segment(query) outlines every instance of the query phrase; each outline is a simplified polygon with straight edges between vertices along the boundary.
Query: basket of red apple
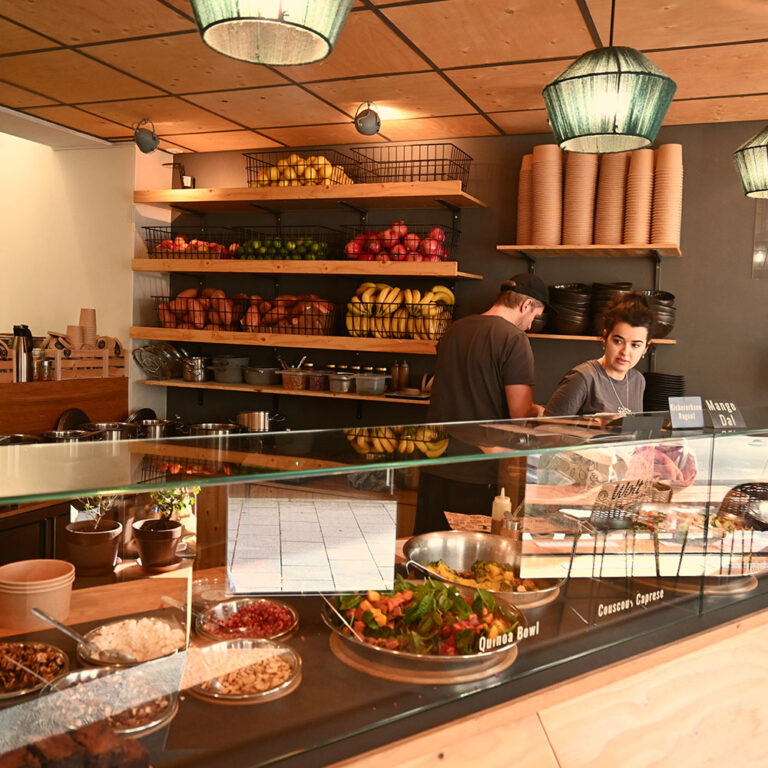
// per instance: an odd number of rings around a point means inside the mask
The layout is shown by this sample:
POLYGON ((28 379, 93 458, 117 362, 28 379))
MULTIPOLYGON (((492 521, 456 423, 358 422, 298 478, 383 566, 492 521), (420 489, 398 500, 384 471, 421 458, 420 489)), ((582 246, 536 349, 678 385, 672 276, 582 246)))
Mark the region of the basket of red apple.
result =
POLYGON ((351 236, 345 247, 345 254, 348 259, 364 261, 407 261, 416 262, 429 261, 434 262, 451 260, 451 253, 457 244, 458 231, 450 227, 425 225, 408 225, 403 221, 398 221, 379 231, 359 227, 348 227, 351 236))

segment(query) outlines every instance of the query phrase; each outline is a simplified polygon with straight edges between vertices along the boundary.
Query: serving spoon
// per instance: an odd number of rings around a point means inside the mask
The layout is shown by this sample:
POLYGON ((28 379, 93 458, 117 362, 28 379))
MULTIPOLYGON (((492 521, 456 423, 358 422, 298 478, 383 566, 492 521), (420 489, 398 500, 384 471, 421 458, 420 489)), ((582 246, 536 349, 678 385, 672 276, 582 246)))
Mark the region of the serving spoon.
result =
POLYGON ((32 612, 41 619, 47 622, 66 635, 83 645, 89 654, 97 658, 101 658, 107 661, 113 661, 123 663, 135 664, 139 661, 135 656, 121 651, 109 649, 102 649, 71 628, 66 626, 42 611, 36 608, 31 608, 32 612))

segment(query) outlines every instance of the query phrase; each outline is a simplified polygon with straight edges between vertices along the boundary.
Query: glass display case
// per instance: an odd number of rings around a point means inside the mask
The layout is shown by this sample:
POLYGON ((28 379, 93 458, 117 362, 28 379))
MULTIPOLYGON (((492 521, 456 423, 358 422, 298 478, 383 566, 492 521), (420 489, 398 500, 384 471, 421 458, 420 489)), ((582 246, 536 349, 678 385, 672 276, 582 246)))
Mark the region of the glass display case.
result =
POLYGON ((471 423, 398 425, 331 430, 0 447, 0 521, 55 509, 46 558, 21 560, 12 539, 0 532, 0 755, 0 765, 52 764, 63 755, 74 764, 154 765, 320 765, 585 671, 728 618, 766 607, 768 594, 768 413, 745 413, 747 427, 727 432, 663 429, 663 418, 650 413, 613 421, 590 417, 471 423), (86 637, 78 643, 31 610, 37 607, 86 637))

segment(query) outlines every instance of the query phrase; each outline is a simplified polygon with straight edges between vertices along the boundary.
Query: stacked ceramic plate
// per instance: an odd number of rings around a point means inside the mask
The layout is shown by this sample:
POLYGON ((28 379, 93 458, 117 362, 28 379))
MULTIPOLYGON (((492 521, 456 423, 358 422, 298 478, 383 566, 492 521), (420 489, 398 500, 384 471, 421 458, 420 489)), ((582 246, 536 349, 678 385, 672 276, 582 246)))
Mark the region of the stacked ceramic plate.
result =
POLYGON ((646 381, 643 406, 645 411, 668 411, 668 397, 680 397, 685 395, 685 382, 683 376, 653 372, 645 372, 644 376, 646 381))
POLYGON ((608 304, 617 297, 627 293, 631 290, 632 286, 631 282, 618 282, 609 284, 597 283, 592 283, 591 316, 591 322, 592 332, 597 335, 601 335, 603 331, 603 315, 608 304))
POLYGON ((627 179, 625 203, 625 215, 623 240, 625 244, 640 245, 648 245, 650 238, 650 229, 652 205, 654 170, 654 152, 650 149, 641 149, 630 153, 629 169, 627 179))
POLYGON ((555 332, 559 334, 576 335, 582 334, 588 329, 591 296, 586 284, 580 283, 550 285, 549 292, 550 299, 549 306, 553 316, 552 325, 555 332))
POLYGON ((647 297, 653 311, 654 315, 655 326, 654 337, 659 339, 667 337, 673 329, 676 315, 676 308, 674 305, 675 295, 665 291, 646 290, 640 292, 647 297))
POLYGON ((682 210, 683 172, 682 144, 663 144, 655 151, 655 161, 651 242, 661 244, 679 244, 680 234, 682 210))
POLYGON ((517 213, 517 244, 532 244, 532 170, 533 154, 528 154, 523 156, 519 178, 517 213))
POLYGON ((594 242, 598 244, 611 245, 622 243, 627 169, 629 154, 625 152, 602 155, 600 158, 598 186, 594 228, 594 242))
POLYGON ((559 245, 561 241, 562 203, 562 152, 556 144, 537 145, 533 148, 532 169, 533 188, 532 193, 532 244, 541 245, 559 245))
POLYGON ((564 244, 575 245, 592 245, 594 215, 594 208, 596 192, 598 167, 598 155, 570 152, 565 154, 566 162, 562 239, 564 244))

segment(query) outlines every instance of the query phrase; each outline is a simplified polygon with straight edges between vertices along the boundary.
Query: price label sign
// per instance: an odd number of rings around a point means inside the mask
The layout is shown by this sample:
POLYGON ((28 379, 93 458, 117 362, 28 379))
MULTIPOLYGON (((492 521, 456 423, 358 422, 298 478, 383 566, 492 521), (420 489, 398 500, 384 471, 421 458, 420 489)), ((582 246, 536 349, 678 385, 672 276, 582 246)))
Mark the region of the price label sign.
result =
POLYGON ((704 404, 709 414, 714 429, 726 429, 742 427, 746 426, 744 419, 735 403, 728 401, 718 401, 705 399, 704 404))
POLYGON ((674 429, 682 429, 703 428, 705 425, 702 401, 701 397, 668 397, 671 426, 674 429))

